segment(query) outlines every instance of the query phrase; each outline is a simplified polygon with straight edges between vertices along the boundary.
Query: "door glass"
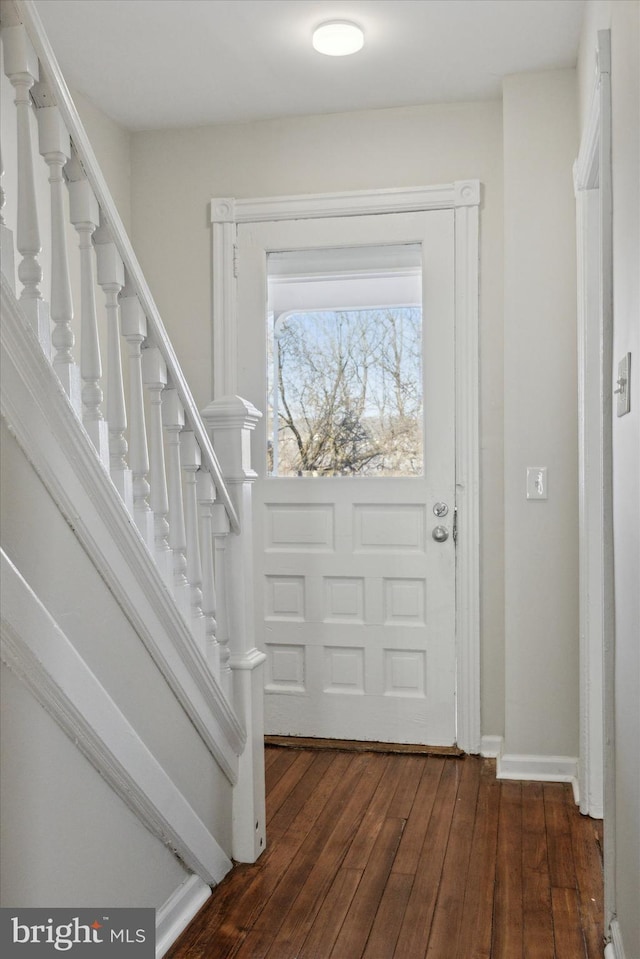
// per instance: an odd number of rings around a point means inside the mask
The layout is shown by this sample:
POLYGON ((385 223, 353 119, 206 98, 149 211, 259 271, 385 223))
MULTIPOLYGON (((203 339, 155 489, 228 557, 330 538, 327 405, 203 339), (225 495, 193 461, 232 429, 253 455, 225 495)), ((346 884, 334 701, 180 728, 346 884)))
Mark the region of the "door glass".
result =
POLYGON ((268 418, 267 473, 272 476, 414 476, 423 474, 422 276, 420 244, 312 250, 268 254, 268 314, 267 318, 268 418))

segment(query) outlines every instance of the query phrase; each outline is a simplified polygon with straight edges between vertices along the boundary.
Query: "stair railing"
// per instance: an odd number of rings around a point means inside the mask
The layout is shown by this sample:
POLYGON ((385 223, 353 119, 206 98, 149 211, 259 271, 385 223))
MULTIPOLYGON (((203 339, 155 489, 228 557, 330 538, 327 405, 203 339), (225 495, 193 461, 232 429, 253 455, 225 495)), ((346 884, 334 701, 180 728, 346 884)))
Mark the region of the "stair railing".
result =
POLYGON ((0 219, 3 235, 3 273, 15 291, 13 257, 17 251, 17 276, 22 287, 18 300, 88 437, 173 596, 216 681, 231 700, 228 636, 218 641, 218 622, 225 623, 225 592, 215 580, 224 578, 220 562, 226 553, 220 541, 229 532, 239 532, 239 519, 212 445, 65 82, 32 3, 3 4, 4 71, 16 92, 17 204, 15 251, 7 244, 8 229, 0 219), (42 292, 41 240, 34 170, 38 162, 47 164, 50 193, 50 304, 45 303, 42 292), (68 218, 77 235, 80 284, 79 302, 74 303, 68 218), (37 137, 34 133, 33 113, 37 120, 37 137), (102 317, 107 331, 99 329, 102 317))

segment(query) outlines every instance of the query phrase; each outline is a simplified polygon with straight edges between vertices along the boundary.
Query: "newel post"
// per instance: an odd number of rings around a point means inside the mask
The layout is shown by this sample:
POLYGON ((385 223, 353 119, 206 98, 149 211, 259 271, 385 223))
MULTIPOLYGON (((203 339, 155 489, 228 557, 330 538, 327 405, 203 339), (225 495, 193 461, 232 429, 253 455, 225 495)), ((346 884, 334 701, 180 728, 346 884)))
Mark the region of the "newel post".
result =
POLYGON ((250 445, 251 434, 262 414, 249 402, 237 396, 226 396, 213 401, 202 412, 202 417, 210 432, 215 450, 239 518, 241 533, 229 535, 226 550, 227 568, 226 589, 233 706, 247 731, 247 742, 239 763, 239 779, 234 791, 233 814, 233 859, 253 863, 265 847, 263 669, 265 655, 255 647, 252 517, 252 486, 257 474, 251 468, 250 445))

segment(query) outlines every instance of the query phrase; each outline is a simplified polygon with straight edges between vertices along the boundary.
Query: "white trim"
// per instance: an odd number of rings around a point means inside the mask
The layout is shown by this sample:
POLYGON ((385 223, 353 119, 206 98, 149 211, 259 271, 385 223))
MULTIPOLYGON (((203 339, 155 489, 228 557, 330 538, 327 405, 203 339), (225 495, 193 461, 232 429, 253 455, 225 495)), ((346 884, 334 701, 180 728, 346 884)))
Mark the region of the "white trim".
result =
POLYGON ((238 760, 247 736, 196 644, 139 532, 131 521, 117 491, 75 413, 3 276, 0 289, 3 321, 0 327, 1 374, 0 379, 0 407, 7 425, 157 665, 208 748, 231 783, 237 782, 238 760))
POLYGON ((196 875, 192 875, 183 882, 157 911, 156 916, 156 959, 161 959, 189 924, 202 906, 211 895, 212 890, 205 882, 196 875))
POLYGON ((213 282, 218 291, 213 301, 214 379, 216 396, 235 392, 236 343, 235 281, 232 267, 237 223, 449 209, 455 209, 456 295, 456 472, 459 537, 456 554, 456 611, 457 673, 456 718, 457 742, 464 751, 476 753, 480 747, 480 629, 479 558, 479 374, 478 365, 479 227, 480 181, 467 180, 438 186, 254 199, 212 198, 210 210, 213 234, 213 282), (222 356, 227 367, 226 373, 220 365, 222 356))
POLYGON ((421 187, 341 192, 311 195, 298 195, 247 199, 227 198, 212 198, 211 203, 211 223, 233 223, 274 221, 420 211, 480 205, 480 184, 478 180, 464 180, 449 184, 421 187))
POLYGON ((187 867, 208 882, 219 882, 233 865, 179 789, 164 770, 8 557, 0 549, 1 571, 4 590, 1 626, 2 660, 13 671, 142 823, 183 861, 187 867))
POLYGON ((496 775, 498 779, 523 781, 568 782, 572 784, 575 803, 579 803, 578 769, 579 763, 577 757, 524 754, 504 754, 504 736, 485 735, 481 737, 480 752, 484 758, 496 758, 496 775))
POLYGON ((476 754, 480 748, 480 482, 479 455, 479 371, 478 340, 479 306, 479 210, 477 206, 458 206, 455 211, 455 295, 456 309, 455 332, 456 366, 456 479, 457 535, 456 552, 457 744, 467 752, 476 754))
POLYGON ((610 924, 611 941, 607 945, 605 949, 605 959, 626 959, 626 954, 618 920, 614 918, 610 924))
POLYGON ((615 827, 614 604, 612 460, 613 271, 611 132, 611 31, 598 31, 597 42, 598 74, 574 172, 577 205, 579 385, 580 395, 580 494, 579 507, 580 617, 580 774, 582 811, 605 819, 604 868, 605 927, 615 916, 615 827))
POLYGON ((567 756, 553 756, 529 754, 501 754, 497 760, 497 778, 507 780, 539 781, 546 782, 569 782, 573 785, 574 798, 577 804, 579 800, 578 779, 578 758, 567 756))
POLYGON ((504 744, 504 736, 483 735, 481 739, 480 748, 480 755, 485 758, 496 758, 496 759, 502 755, 504 744))

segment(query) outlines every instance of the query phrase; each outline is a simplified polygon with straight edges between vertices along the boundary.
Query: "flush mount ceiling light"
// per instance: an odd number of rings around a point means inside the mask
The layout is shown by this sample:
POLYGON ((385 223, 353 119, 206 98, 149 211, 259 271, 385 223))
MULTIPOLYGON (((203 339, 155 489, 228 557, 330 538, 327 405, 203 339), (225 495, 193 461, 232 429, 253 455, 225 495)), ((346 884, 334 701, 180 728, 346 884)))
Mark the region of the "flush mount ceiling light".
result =
POLYGON ((364 32, 358 25, 347 21, 330 21, 320 25, 314 30, 312 42, 315 50, 320 53, 331 56, 345 56, 358 52, 364 45, 364 32))

